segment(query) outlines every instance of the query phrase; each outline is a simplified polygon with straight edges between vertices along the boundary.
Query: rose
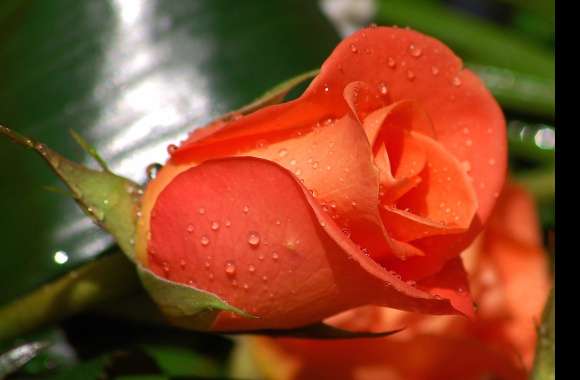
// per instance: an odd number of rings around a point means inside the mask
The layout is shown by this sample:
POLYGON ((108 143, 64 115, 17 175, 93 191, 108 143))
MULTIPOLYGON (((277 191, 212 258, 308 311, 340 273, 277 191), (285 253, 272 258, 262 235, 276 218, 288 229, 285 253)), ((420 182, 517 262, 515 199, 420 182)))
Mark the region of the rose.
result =
POLYGON ((321 71, 299 99, 219 122, 193 132, 178 148, 170 145, 171 158, 145 190, 135 252, 141 264, 163 278, 211 293, 228 303, 259 318, 245 319, 223 311, 211 327, 217 331, 263 328, 289 328, 309 324, 346 309, 371 304, 434 314, 472 313, 472 304, 459 253, 472 241, 488 217, 504 179, 506 163, 505 123, 500 108, 478 78, 461 67, 461 61, 442 43, 414 31, 382 27, 363 29, 343 41, 322 66, 321 71))
MULTIPOLYGON (((260 338, 244 338, 238 349, 238 355, 243 352, 257 367, 262 379, 309 379, 318 378, 379 380, 402 379, 408 380, 449 379, 526 379, 531 368, 536 343, 536 329, 550 286, 549 271, 538 228, 538 223, 532 198, 521 188, 510 186, 504 191, 488 227, 479 239, 465 252, 473 287, 473 294, 479 306, 476 319, 472 321, 458 317, 434 317, 374 307, 365 307, 350 311, 333 318, 334 324, 353 329, 389 329, 400 326, 407 326, 404 331, 387 338, 351 341, 324 341, 260 338)), ((245 376, 236 368, 236 376, 245 376)))

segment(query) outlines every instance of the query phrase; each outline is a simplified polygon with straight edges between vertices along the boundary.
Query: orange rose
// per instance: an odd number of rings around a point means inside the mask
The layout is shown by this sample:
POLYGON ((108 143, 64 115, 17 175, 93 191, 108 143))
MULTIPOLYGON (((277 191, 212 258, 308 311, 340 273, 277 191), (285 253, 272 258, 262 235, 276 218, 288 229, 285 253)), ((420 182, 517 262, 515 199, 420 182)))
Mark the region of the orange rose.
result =
POLYGON ((342 42, 323 65, 320 72, 300 98, 195 130, 178 148, 170 145, 171 158, 148 186, 144 195, 136 248, 138 260, 158 276, 211 293, 258 318, 248 320, 223 311, 211 327, 221 331, 266 328, 290 328, 309 324, 344 310, 370 304, 433 314, 472 313, 472 303, 459 253, 469 245, 487 220, 504 180, 506 164, 505 123, 500 108, 477 77, 461 67, 461 61, 441 42, 410 30, 376 27, 359 31, 342 42))
POLYGON ((336 379, 379 380, 483 379, 526 379, 533 360, 536 338, 536 331, 550 286, 549 270, 540 238, 533 201, 527 193, 518 187, 508 187, 504 193, 487 229, 465 253, 473 286, 473 294, 479 306, 476 319, 472 321, 456 316, 428 316, 374 307, 365 307, 347 312, 330 319, 331 323, 352 329, 389 329, 406 326, 404 331, 387 338, 350 341, 323 341, 259 338, 245 338, 241 345, 267 379, 336 379))

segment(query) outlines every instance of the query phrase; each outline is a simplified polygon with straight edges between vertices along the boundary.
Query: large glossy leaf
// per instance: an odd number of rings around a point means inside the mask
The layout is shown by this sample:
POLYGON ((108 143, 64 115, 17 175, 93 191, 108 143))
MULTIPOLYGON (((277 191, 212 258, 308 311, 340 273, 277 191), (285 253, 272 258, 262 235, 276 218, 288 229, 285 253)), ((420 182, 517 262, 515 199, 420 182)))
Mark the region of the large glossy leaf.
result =
MULTIPOLYGON (((183 1, 175 0, 157 1, 153 0, 81 2, 75 0, 33 1, 4 0, 0 5, 0 123, 41 140, 71 159, 87 163, 91 160, 67 135, 67 129, 73 128, 93 143, 114 172, 142 183, 145 178, 145 167, 152 162, 166 160, 166 144, 183 136, 194 126, 200 126, 216 116, 246 104, 268 88, 306 70, 318 67, 339 39, 312 1, 245 1, 243 5, 226 0, 183 1)), ((0 140, 0 225, 2 261, 0 275, 6 286, 0 287, 0 305, 95 257, 113 244, 112 239, 97 228, 69 199, 43 190, 44 185, 55 185, 58 181, 38 158, 0 140)))

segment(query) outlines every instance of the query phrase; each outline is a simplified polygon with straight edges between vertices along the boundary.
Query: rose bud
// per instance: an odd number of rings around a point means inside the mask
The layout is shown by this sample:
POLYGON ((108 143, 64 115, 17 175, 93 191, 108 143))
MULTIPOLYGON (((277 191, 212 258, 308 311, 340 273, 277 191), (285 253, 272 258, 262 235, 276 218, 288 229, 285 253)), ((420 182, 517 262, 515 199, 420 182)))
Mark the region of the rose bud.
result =
POLYGON ((521 188, 509 185, 503 193, 487 228, 465 254, 472 283, 473 296, 479 305, 476 318, 472 320, 455 316, 429 316, 369 306, 348 311, 329 319, 328 323, 353 330, 384 330, 404 326, 405 330, 388 338, 347 341, 324 341, 254 337, 241 339, 234 362, 243 358, 246 369, 250 360, 257 374, 243 373, 241 368, 234 364, 234 376, 292 380, 326 378, 360 380, 500 379, 507 380, 523 380, 529 378, 537 339, 537 328, 551 283, 546 253, 543 248, 533 199, 521 188))
POLYGON ((501 109, 479 79, 442 43, 415 31, 375 26, 357 32, 340 43, 322 67, 319 74, 298 99, 214 123, 194 131, 180 145, 169 148, 171 158, 148 185, 143 198, 135 250, 140 263, 158 276, 211 294, 257 318, 244 318, 229 312, 220 312, 207 328, 219 331, 292 328, 311 324, 335 313, 363 305, 377 305, 431 314, 473 313, 466 275, 459 255, 473 240, 487 220, 504 181, 506 166, 506 144, 505 123, 501 109))

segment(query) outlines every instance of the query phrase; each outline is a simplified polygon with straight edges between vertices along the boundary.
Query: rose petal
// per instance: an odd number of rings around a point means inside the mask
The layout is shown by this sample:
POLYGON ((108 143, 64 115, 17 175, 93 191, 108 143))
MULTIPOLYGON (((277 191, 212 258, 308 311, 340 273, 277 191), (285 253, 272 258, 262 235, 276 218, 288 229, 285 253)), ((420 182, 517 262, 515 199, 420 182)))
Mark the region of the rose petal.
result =
POLYGON ((386 305, 402 309, 433 313, 454 313, 449 301, 438 299, 405 283, 386 271, 358 249, 291 174, 274 163, 259 159, 246 157, 209 161, 185 171, 174 178, 159 195, 152 211, 148 266, 152 271, 173 281, 194 286, 217 295, 230 304, 258 316, 258 319, 244 319, 225 313, 221 313, 215 328, 219 330, 234 330, 264 328, 290 328, 312 323, 342 310, 367 303, 386 305))
POLYGON ((247 338, 246 343, 258 368, 269 379, 303 380, 324 378, 358 380, 393 379, 402 380, 482 379, 487 377, 511 380, 523 380, 527 378, 525 371, 513 363, 511 359, 500 351, 493 350, 474 339, 465 338, 461 339, 436 335, 420 334, 409 340, 399 341, 387 338, 370 340, 364 339, 353 341, 323 341, 288 339, 272 339, 260 337, 247 338))

